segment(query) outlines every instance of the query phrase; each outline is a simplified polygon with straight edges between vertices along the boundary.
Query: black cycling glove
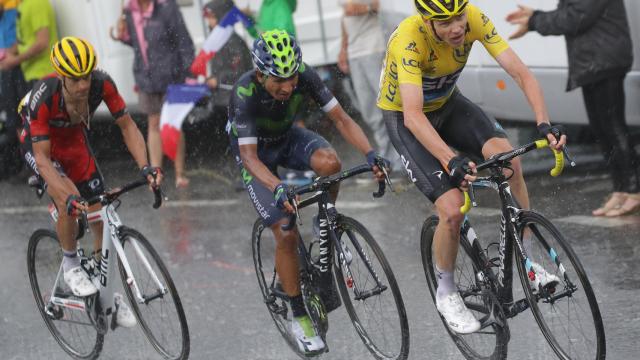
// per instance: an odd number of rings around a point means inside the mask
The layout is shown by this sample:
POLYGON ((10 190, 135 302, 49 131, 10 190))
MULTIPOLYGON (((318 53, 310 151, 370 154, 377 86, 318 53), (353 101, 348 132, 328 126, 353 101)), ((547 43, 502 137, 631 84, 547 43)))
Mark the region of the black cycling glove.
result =
POLYGON ((154 167, 149 165, 145 165, 141 170, 140 173, 143 178, 147 179, 148 175, 151 175, 154 179, 155 180, 158 174, 162 173, 162 169, 159 167, 154 167))
POLYGON ((537 126, 537 127, 539 134, 542 138, 547 139, 547 134, 551 134, 555 137, 557 141, 560 141, 561 136, 565 134, 565 132, 563 126, 559 125, 551 125, 548 123, 542 123, 538 125, 537 126))
POLYGON ((447 166, 449 171, 450 183, 456 187, 460 187, 465 178, 464 178, 466 174, 474 174, 471 168, 469 165, 470 159, 466 157, 458 156, 454 156, 449 162, 447 166))
POLYGON ((279 183, 274 190, 274 198, 276 202, 276 206, 281 209, 285 209, 285 203, 289 201, 290 200, 288 192, 288 186, 282 183, 279 183))
POLYGON ((383 165, 387 170, 390 166, 390 162, 386 159, 385 159, 381 156, 374 150, 370 150, 366 155, 367 163, 370 167, 377 166, 381 168, 383 165))

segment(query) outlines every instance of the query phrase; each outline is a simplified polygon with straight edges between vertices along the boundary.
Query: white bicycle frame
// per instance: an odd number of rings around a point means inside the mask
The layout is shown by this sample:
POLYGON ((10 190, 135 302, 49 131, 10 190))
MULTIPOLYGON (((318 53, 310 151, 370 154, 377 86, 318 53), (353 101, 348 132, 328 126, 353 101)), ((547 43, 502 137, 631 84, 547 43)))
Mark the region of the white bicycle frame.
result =
MULTIPOLYGON (((107 316, 105 324, 109 324, 112 319, 108 318, 114 313, 114 289, 111 279, 115 279, 116 263, 118 259, 124 267, 126 275, 126 284, 133 289, 134 296, 139 304, 145 304, 147 300, 142 294, 134 277, 120 241, 120 230, 122 223, 114 208, 113 204, 109 204, 98 211, 87 214, 88 223, 103 222, 102 258, 100 263, 99 288, 99 303, 100 315, 107 316)), ((58 283, 63 277, 63 269, 61 264, 51 294, 50 303, 72 310, 87 311, 85 300, 75 300, 56 296, 56 289, 58 289, 58 283)), ((138 243, 134 238, 129 240, 138 258, 142 263, 163 295, 169 290, 162 284, 149 263, 138 243)))

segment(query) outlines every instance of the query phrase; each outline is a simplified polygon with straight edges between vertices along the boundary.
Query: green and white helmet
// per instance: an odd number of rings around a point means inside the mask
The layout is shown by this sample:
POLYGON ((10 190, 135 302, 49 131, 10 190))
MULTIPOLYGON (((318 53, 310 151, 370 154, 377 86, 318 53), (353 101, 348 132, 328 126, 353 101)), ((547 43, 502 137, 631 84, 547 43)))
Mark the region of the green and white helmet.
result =
POLYGON ((288 78, 296 74, 302 61, 302 56, 301 51, 294 37, 290 35, 284 30, 274 29, 263 33, 254 41, 252 52, 253 61, 262 73, 275 76, 281 78, 288 78))

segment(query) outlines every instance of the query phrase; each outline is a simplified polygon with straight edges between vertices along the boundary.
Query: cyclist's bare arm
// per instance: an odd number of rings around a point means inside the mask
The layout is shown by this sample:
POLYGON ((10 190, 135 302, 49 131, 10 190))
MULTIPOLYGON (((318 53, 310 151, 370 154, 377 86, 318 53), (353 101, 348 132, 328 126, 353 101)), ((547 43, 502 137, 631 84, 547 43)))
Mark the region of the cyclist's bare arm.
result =
POLYGON ((142 168, 148 164, 146 146, 143 136, 135 123, 129 114, 125 114, 117 119, 115 123, 120 127, 124 142, 139 168, 142 168))
POLYGON ((411 84, 400 84, 400 91, 403 107, 404 124, 418 140, 432 155, 436 157, 445 170, 449 162, 456 155, 442 139, 428 120, 423 111, 423 89, 417 85, 411 84))
POLYGON ((336 104, 327 114, 334 124, 344 139, 359 150, 365 156, 372 148, 366 136, 360 127, 343 109, 340 104, 336 104))
POLYGON ((266 165, 258 158, 257 151, 257 144, 245 144, 239 146, 240 155, 244 168, 261 183, 265 185, 269 190, 274 191, 277 186, 282 181, 272 173, 266 165))
POLYGON ((50 158, 50 140, 43 140, 32 143, 32 147, 36 163, 41 176, 47 184, 49 194, 54 200, 58 207, 62 206, 61 212, 65 208, 67 199, 69 195, 80 195, 78 191, 74 186, 70 186, 68 182, 64 181, 62 177, 55 168, 50 158))
MULTIPOLYGON (((510 75, 523 91, 535 115, 536 123, 538 124, 550 122, 548 113, 544 99, 543 93, 535 77, 514 51, 510 48, 497 55, 496 60, 503 69, 510 75)), ((566 136, 563 135, 555 147, 559 150, 566 142, 566 136)), ((550 144, 555 140, 552 135, 548 135, 550 144)))

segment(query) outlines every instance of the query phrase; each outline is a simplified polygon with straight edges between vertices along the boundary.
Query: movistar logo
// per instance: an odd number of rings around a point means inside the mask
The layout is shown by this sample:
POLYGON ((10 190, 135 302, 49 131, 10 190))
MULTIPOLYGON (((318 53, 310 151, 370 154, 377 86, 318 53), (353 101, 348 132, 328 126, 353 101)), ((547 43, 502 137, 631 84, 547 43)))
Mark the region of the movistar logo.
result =
POLYGON ((243 168, 241 171, 241 175, 243 179, 244 184, 247 185, 250 183, 253 178, 251 174, 245 169, 243 168))
POLYGON ((251 97, 256 89, 256 85, 253 82, 247 87, 238 86, 237 91, 236 89, 237 95, 241 98, 243 98, 243 94, 245 96, 251 97))

